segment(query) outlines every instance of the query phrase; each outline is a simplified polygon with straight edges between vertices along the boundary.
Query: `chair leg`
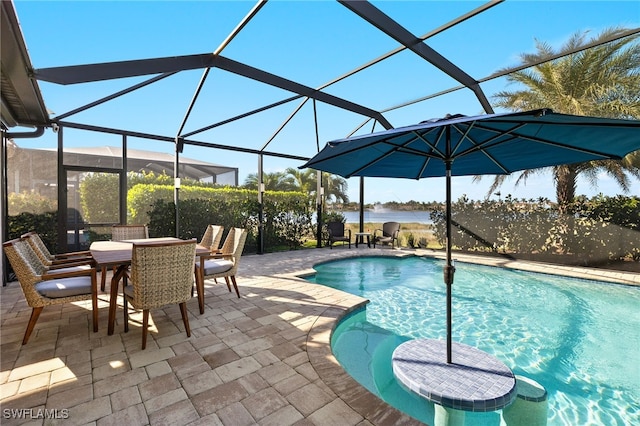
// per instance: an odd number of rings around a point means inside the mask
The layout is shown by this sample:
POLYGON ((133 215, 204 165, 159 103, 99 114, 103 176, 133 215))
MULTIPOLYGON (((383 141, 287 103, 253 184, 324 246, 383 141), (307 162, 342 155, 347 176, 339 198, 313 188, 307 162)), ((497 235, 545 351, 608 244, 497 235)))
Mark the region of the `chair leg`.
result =
POLYGON ((93 325, 93 331, 96 332, 98 331, 99 316, 98 313, 98 303, 97 294, 94 293, 92 296, 92 305, 93 315, 92 319, 93 325))
POLYGON ((40 315, 43 309, 43 307, 34 307, 31 314, 23 340, 22 345, 25 345, 28 341, 31 334, 40 315))
POLYGON ((149 311, 150 310, 147 309, 143 310, 143 315, 142 336, 142 350, 146 349, 147 334, 148 324, 149 315, 149 311))
POLYGON ((185 325, 185 330, 188 337, 190 337, 191 333, 188 318, 186 304, 187 303, 183 302, 179 304, 179 305, 184 325, 185 325))
POLYGON ((230 277, 226 276, 224 277, 228 288, 228 291, 231 292, 231 288, 229 278, 230 277))
POLYGON ((106 279, 107 268, 103 266, 101 269, 101 291, 103 292, 105 291, 106 279))
POLYGON ((125 296, 123 294, 123 302, 124 322, 124 331, 127 332, 129 331, 129 327, 128 326, 129 322, 128 317, 128 304, 125 296))
POLYGON ((236 292, 238 298, 240 298, 239 290, 236 281, 235 276, 231 275, 233 276, 230 277, 236 292))
POLYGON ((199 308, 200 314, 204 314, 204 278, 203 274, 199 273, 201 271, 197 271, 196 274, 196 285, 198 301, 199 308))

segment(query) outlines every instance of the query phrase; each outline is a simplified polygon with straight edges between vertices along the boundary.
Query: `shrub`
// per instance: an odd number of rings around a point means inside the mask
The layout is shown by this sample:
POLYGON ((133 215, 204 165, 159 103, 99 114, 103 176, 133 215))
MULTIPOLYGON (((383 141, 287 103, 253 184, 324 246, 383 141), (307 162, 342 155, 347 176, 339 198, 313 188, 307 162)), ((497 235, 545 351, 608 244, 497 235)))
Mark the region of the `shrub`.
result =
MULTIPOLYGON (((226 231, 232 227, 246 228, 248 232, 246 251, 256 247, 258 232, 259 205, 257 199, 257 191, 229 188, 208 188, 203 192, 195 191, 191 194, 205 194, 206 198, 190 198, 181 197, 179 208, 180 238, 201 238, 208 224, 224 225, 226 231)), ((307 195, 302 193, 269 191, 264 195, 263 212, 263 232, 265 247, 273 248, 282 245, 292 248, 302 245, 312 230, 310 205, 307 195)), ((138 210, 147 203, 153 203, 147 212, 150 236, 175 235, 175 204, 161 195, 164 190, 165 196, 171 188, 139 188, 141 196, 137 198, 138 210), (153 197, 159 197, 153 201, 153 197)))
POLYGON ((13 192, 8 194, 8 216, 15 216, 21 213, 42 214, 49 212, 57 212, 57 200, 51 199, 41 195, 33 191, 29 192, 17 193, 13 192))
MULTIPOLYGON (((487 251, 492 250, 508 253, 531 254, 548 252, 573 254, 588 263, 627 258, 640 259, 640 249, 638 233, 640 229, 640 197, 606 197, 601 195, 590 199, 579 197, 570 207, 570 215, 559 215, 558 210, 545 199, 531 200, 517 200, 508 196, 504 200, 476 202, 464 197, 452 204, 452 222, 454 223, 452 241, 454 247, 463 250, 487 251)), ((441 244, 445 244, 445 213, 441 205, 431 211, 431 217, 434 223, 434 235, 441 244)))

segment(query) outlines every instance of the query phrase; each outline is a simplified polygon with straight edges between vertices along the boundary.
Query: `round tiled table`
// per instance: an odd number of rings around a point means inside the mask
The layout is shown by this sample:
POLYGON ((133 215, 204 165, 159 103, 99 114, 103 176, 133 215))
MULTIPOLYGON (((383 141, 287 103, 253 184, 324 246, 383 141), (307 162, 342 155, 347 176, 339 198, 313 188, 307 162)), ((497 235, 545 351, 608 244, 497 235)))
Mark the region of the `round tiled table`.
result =
POLYGON ((499 410, 509 405, 515 400, 517 393, 515 377, 511 370, 498 359, 476 348, 458 343, 452 343, 452 364, 446 363, 446 342, 442 340, 424 339, 416 339, 404 343, 397 347, 393 353, 392 360, 393 372, 397 379, 410 390, 442 407, 465 411, 485 412, 499 410))

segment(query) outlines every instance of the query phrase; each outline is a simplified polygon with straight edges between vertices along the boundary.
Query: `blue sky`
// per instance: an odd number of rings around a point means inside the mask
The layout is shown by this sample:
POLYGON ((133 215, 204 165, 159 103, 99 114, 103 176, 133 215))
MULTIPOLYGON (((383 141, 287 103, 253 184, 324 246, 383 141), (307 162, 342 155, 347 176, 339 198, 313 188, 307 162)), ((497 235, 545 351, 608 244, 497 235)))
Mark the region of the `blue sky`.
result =
MULTIPOLYGON (((19 0, 14 3, 34 68, 42 68, 214 52, 254 5, 253 1, 112 1, 41 1, 19 0)), ((232 59, 312 87, 318 87, 395 48, 399 45, 338 3, 327 1, 272 1, 268 2, 221 54, 232 59)), ((558 48, 575 32, 588 31, 594 35, 611 26, 640 27, 640 1, 521 1, 509 0, 428 39, 426 43, 476 79, 482 79, 502 68, 518 65, 518 54, 535 51, 536 39, 558 48)), ((305 103, 282 131, 275 134, 301 102, 294 101, 276 108, 193 136, 195 140, 258 149, 268 143, 267 150, 309 157, 330 140, 346 137, 365 121, 365 117, 317 103, 318 135, 317 141, 312 102, 305 103)), ((161 82, 70 117, 68 121, 175 137, 204 71, 184 71, 161 82)), ((383 110, 455 87, 459 84, 407 50, 328 88, 324 91, 376 110, 383 110)), ((185 133, 288 97, 292 94, 213 68, 185 126, 185 133)), ((458 1, 375 1, 371 3, 419 37, 484 4, 480 2, 458 1)), ((145 80, 151 76, 65 86, 39 82, 45 100, 54 117, 145 80)), ((455 112, 474 116, 483 112, 480 104, 469 90, 463 89, 384 114, 395 128, 455 112)), ((370 178, 365 181, 365 202, 444 200, 444 182, 441 178, 416 181, 370 178)), ((258 171, 256 155, 186 146, 183 156, 240 168, 240 182, 249 174, 258 171)), ((550 176, 542 175, 514 188, 514 178, 501 187, 501 193, 521 198, 556 197, 550 176)), ((70 146, 119 145, 120 137, 67 130, 64 141, 70 146)), ((465 194, 474 199, 484 198, 492 177, 485 177, 479 184, 463 177, 454 179, 453 199, 465 194)), ((601 178, 597 190, 580 181, 577 193, 614 195, 622 192, 610 179, 601 178)), ((264 170, 271 172, 299 166, 303 162, 265 157, 264 170)), ((129 139, 131 148, 173 152, 172 144, 129 139)), ((18 141, 24 147, 56 147, 56 135, 49 129, 41 139, 18 141)), ((487 97, 508 87, 503 79, 496 79, 481 85, 487 97)), ((358 201, 358 178, 349 179, 349 198, 358 201)), ((640 182, 634 179, 630 194, 640 194, 640 182)), ((370 132, 373 124, 369 123, 358 132, 370 132)))

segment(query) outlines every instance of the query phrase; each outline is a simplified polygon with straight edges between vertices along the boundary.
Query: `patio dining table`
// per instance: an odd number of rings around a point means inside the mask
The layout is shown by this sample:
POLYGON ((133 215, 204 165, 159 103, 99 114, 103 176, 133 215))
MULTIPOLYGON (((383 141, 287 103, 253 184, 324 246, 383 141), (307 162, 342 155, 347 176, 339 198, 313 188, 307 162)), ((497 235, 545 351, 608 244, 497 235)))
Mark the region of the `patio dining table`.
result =
MULTIPOLYGON (((108 323, 108 335, 112 335, 114 331, 115 315, 116 311, 119 281, 122 279, 126 280, 126 272, 131 263, 133 243, 140 244, 154 244, 165 242, 180 241, 180 238, 170 237, 161 237, 157 238, 138 239, 119 241, 97 241, 92 243, 90 247, 90 251, 98 267, 116 268, 111 281, 108 323)), ((203 254, 209 253, 209 248, 197 244, 196 249, 196 256, 203 254)), ((199 294, 199 298, 204 296, 199 294)), ((195 272, 195 263, 194 265, 194 274, 195 272)))

